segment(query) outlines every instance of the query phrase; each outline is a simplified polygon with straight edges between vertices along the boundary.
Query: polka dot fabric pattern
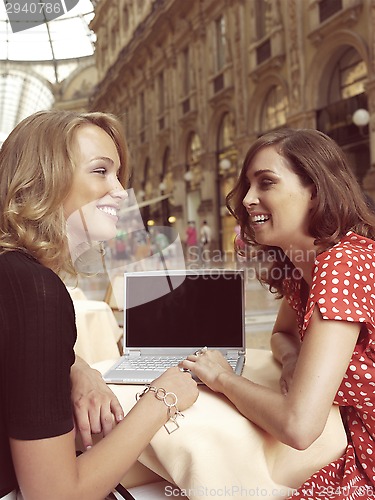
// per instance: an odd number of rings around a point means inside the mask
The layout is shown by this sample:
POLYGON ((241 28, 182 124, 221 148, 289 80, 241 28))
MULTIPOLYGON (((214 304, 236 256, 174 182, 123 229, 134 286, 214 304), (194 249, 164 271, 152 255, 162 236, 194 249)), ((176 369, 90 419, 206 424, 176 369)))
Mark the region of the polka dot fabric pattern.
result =
POLYGON ((312 285, 305 312, 300 297, 301 283, 297 281, 286 283, 285 294, 289 303, 297 313, 300 333, 302 340, 315 307, 319 307, 323 319, 342 321, 349 321, 362 323, 360 334, 346 373, 335 397, 335 403, 340 405, 343 420, 348 436, 348 445, 344 455, 315 474, 289 498, 297 499, 314 500, 319 498, 340 500, 354 500, 358 498, 375 499, 375 279, 375 242, 350 231, 337 245, 319 255, 316 259, 312 285))

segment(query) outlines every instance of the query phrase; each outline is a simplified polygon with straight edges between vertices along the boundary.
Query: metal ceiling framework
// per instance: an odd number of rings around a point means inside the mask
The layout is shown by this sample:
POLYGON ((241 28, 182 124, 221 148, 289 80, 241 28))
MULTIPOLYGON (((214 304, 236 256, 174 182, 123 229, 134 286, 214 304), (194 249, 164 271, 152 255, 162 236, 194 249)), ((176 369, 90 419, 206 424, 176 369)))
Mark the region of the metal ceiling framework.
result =
POLYGON ((6 12, 4 2, 0 0, 0 145, 17 123, 34 112, 43 109, 49 109, 54 103, 53 86, 60 83, 79 67, 81 59, 92 55, 94 51, 95 35, 89 28, 89 24, 94 15, 94 8, 91 0, 80 0, 77 5, 62 16, 32 28, 21 31, 12 31, 15 21, 10 22, 6 12))

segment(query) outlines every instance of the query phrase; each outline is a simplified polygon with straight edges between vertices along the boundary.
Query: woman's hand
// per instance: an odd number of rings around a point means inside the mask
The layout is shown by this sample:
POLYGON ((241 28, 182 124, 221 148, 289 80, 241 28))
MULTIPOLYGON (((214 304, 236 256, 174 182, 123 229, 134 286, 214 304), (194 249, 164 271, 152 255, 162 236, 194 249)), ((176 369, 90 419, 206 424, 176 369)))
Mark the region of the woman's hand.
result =
POLYGON ((84 361, 80 358, 76 356, 76 360, 71 369, 71 381, 72 385, 71 396, 73 407, 76 428, 79 432, 81 436, 83 446, 86 448, 93 445, 92 434, 98 434, 102 432, 104 436, 110 432, 115 424, 123 420, 124 416, 123 410, 117 398, 104 382, 101 375, 98 371, 93 369, 84 361))
POLYGON ((189 355, 186 360, 183 361, 178 365, 182 368, 188 369, 190 371, 200 379, 203 383, 216 392, 220 392, 218 381, 221 374, 226 373, 234 373, 230 365, 219 351, 212 350, 208 350, 201 353, 189 355))
POLYGON ((192 405, 196 400, 199 394, 196 381, 192 378, 191 374, 185 371, 181 371, 179 367, 171 367, 150 384, 158 388, 162 388, 169 392, 176 394, 178 401, 177 406, 179 411, 183 411, 192 405))

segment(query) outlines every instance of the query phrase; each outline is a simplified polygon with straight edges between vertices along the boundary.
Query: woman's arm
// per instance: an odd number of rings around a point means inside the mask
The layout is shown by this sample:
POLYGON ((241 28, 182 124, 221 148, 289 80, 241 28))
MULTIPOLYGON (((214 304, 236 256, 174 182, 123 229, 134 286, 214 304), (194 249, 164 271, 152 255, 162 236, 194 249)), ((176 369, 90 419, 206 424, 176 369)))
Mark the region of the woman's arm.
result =
POLYGON ((317 439, 324 429, 334 398, 346 371, 356 343, 360 328, 359 323, 341 321, 323 320, 317 307, 313 314, 302 344, 296 366, 293 380, 289 392, 285 395, 252 382, 242 377, 235 375, 233 371, 225 368, 221 354, 211 350, 201 356, 190 356, 181 365, 190 370, 215 391, 222 393, 231 400, 242 414, 281 441, 297 449, 305 449, 317 439))
POLYGON ((71 394, 75 423, 77 430, 79 431, 83 447, 86 448, 93 445, 92 434, 98 434, 102 432, 105 437, 112 429, 114 425, 122 420, 124 416, 123 410, 117 398, 103 380, 101 374, 97 370, 93 369, 81 358, 77 356, 75 362, 71 368, 71 381, 72 387, 71 394))
POLYGON ((290 355, 298 357, 301 343, 298 331, 296 312, 290 307, 286 299, 283 297, 272 332, 271 345, 273 355, 277 361, 278 361, 282 364, 284 359, 290 355))
MULTIPOLYGON (((168 410, 163 401, 158 400, 153 392, 148 392, 138 402, 122 421, 110 433, 91 449, 75 459, 75 451, 74 432, 52 438, 26 441, 10 439, 12 456, 18 480, 24 500, 38 500, 49 498, 56 500, 102 500, 118 483, 146 446, 156 432, 168 419, 168 410)), ((190 374, 181 372, 178 368, 171 368, 152 384, 158 388, 162 387, 167 391, 174 392, 178 397, 178 408, 183 411, 196 400, 198 393, 195 381, 191 378, 190 374)))
POLYGON ((271 338, 271 348, 274 358, 282 365, 282 370, 280 380, 280 387, 283 394, 286 394, 292 381, 296 363, 298 358, 301 346, 300 336, 298 330, 296 313, 289 305, 286 299, 283 297, 281 304, 273 330, 271 338))

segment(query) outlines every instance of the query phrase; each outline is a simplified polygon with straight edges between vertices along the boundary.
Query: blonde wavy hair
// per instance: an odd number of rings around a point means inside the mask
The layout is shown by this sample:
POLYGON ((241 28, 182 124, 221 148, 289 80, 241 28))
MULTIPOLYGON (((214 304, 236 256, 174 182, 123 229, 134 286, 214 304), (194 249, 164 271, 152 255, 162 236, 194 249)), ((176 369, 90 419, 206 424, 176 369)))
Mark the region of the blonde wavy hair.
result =
POLYGON ((73 151, 75 134, 78 128, 84 125, 93 124, 104 130, 114 140, 120 159, 120 171, 119 178, 122 185, 126 187, 128 179, 128 151, 122 125, 114 115, 99 112, 87 113, 80 113, 55 110, 37 112, 20 122, 5 141, 0 150, 0 253, 17 250, 23 250, 43 264, 58 273, 64 272, 75 274, 70 258, 66 232, 66 222, 63 210, 63 203, 71 189, 75 164, 73 151))

